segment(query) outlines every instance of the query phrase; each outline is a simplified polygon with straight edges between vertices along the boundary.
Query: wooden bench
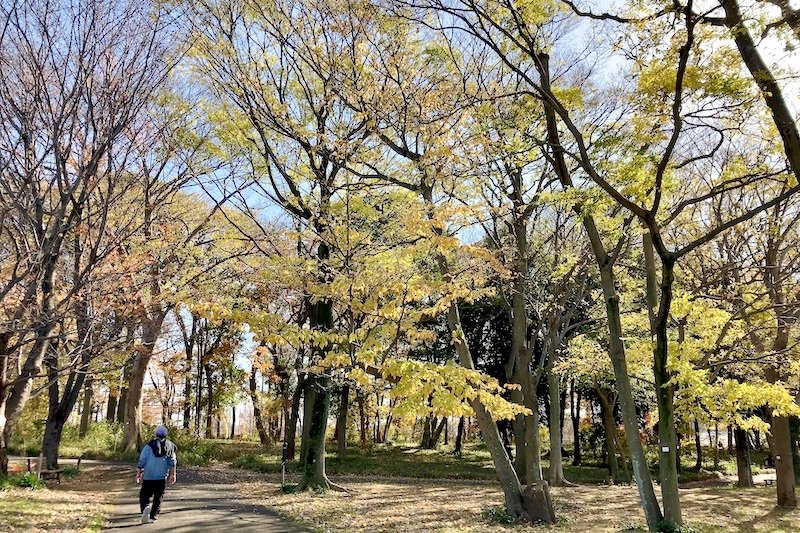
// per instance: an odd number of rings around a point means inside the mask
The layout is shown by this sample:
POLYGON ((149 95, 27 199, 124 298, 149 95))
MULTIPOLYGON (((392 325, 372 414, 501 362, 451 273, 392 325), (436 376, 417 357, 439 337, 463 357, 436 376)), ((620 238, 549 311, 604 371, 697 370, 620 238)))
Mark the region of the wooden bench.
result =
MULTIPOLYGON (((54 469, 41 469, 43 464, 43 459, 41 456, 38 458, 37 469, 36 471, 41 479, 55 479, 58 485, 61 483, 61 476, 64 471, 64 468, 54 469)), ((32 465, 32 458, 27 458, 27 468, 28 472, 33 472, 32 465)), ((82 456, 77 459, 76 469, 79 470, 81 465, 82 456)))
POLYGON ((55 478, 57 483, 60 484, 61 475, 64 471, 64 469, 55 469, 53 470, 42 470, 38 473, 42 479, 51 479, 55 478))

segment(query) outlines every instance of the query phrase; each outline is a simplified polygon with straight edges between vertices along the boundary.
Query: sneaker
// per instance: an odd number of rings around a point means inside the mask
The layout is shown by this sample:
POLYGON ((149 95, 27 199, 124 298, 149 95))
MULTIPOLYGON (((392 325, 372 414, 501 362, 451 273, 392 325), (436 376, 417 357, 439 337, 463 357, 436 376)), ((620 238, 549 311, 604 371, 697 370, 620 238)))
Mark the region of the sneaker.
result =
POLYGON ((150 519, 151 522, 156 522, 158 519, 158 517, 156 516, 151 516, 150 519))
POLYGON ((147 505, 143 511, 141 517, 141 523, 148 523, 151 521, 150 516, 151 505, 147 505))

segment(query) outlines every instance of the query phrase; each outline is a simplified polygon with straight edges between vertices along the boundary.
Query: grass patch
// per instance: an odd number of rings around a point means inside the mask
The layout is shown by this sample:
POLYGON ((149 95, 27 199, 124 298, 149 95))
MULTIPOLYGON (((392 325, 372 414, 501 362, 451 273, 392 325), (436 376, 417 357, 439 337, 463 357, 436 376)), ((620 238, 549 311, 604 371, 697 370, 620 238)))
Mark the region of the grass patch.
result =
POLYGON ((102 530, 106 523, 105 517, 109 507, 99 502, 96 493, 75 493, 64 490, 38 490, 22 489, 16 487, 0 492, 0 531, 9 532, 50 531, 84 531, 97 532, 102 530))
MULTIPOLYGON (((496 475, 488 455, 485 451, 466 449, 460 458, 438 450, 424 450, 414 446, 376 446, 369 449, 349 448, 345 459, 330 454, 326 459, 326 469, 329 475, 343 475, 392 477, 496 480, 496 475)), ((281 459, 277 451, 273 453, 248 453, 232 460, 234 466, 266 473, 281 473, 281 459)), ((287 473, 300 473, 299 461, 288 461, 287 466, 287 473)))
MULTIPOLYGON (((484 446, 473 446, 471 442, 464 450, 460 458, 443 449, 425 450, 413 445, 380 445, 365 449, 354 447, 348 449, 346 457, 341 460, 332 449, 326 459, 326 469, 329 475, 372 476, 387 478, 451 479, 496 481, 497 477, 490 457, 484 446)), ((279 474, 281 470, 280 450, 276 448, 266 453, 245 453, 232 459, 231 463, 234 467, 270 474, 279 474)), ((565 477, 572 482, 582 484, 606 484, 608 477, 607 469, 598 462, 590 462, 579 467, 564 463, 565 477)), ((301 474, 299 461, 287 461, 286 474, 301 474)), ((546 478, 548 467, 548 461, 543 459, 543 470, 546 478)))

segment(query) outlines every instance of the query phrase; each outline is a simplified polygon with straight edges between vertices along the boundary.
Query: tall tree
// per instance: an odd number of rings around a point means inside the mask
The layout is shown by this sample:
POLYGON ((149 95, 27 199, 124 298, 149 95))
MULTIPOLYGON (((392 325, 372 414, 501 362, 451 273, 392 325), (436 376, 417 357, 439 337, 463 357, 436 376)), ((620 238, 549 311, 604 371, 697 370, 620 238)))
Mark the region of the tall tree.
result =
MULTIPOLYGON (((87 214, 90 199, 118 169, 117 146, 162 81, 170 62, 162 42, 167 36, 164 11, 149 4, 120 3, 112 5, 90 0, 78 2, 16 2, 2 6, 3 31, 0 44, 3 65, 0 83, 4 106, 0 113, 3 123, 3 218, 20 224, 1 224, 10 274, 0 290, 6 323, 0 336, 0 360, 3 369, 0 387, 0 407, 3 411, 0 448, 0 470, 6 473, 6 443, 31 390, 32 380, 44 360, 57 319, 69 305, 69 291, 62 295, 54 275, 66 252, 65 242, 87 214), (9 370, 18 366, 22 372, 10 377, 9 370)), ((105 193, 114 194, 110 186, 105 193)))

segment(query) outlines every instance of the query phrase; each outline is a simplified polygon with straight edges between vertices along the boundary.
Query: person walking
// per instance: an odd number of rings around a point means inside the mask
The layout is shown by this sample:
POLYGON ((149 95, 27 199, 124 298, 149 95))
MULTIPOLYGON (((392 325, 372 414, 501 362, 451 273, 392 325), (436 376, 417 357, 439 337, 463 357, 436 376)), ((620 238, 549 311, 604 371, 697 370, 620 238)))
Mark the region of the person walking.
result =
POLYGON ((155 438, 146 444, 140 453, 136 478, 137 484, 141 482, 140 501, 141 523, 147 523, 156 521, 159 513, 161 503, 166 486, 166 481, 168 476, 170 484, 176 484, 177 448, 174 443, 167 439, 167 428, 159 425, 155 432, 155 438), (151 496, 153 499, 151 506, 150 502, 151 496))

